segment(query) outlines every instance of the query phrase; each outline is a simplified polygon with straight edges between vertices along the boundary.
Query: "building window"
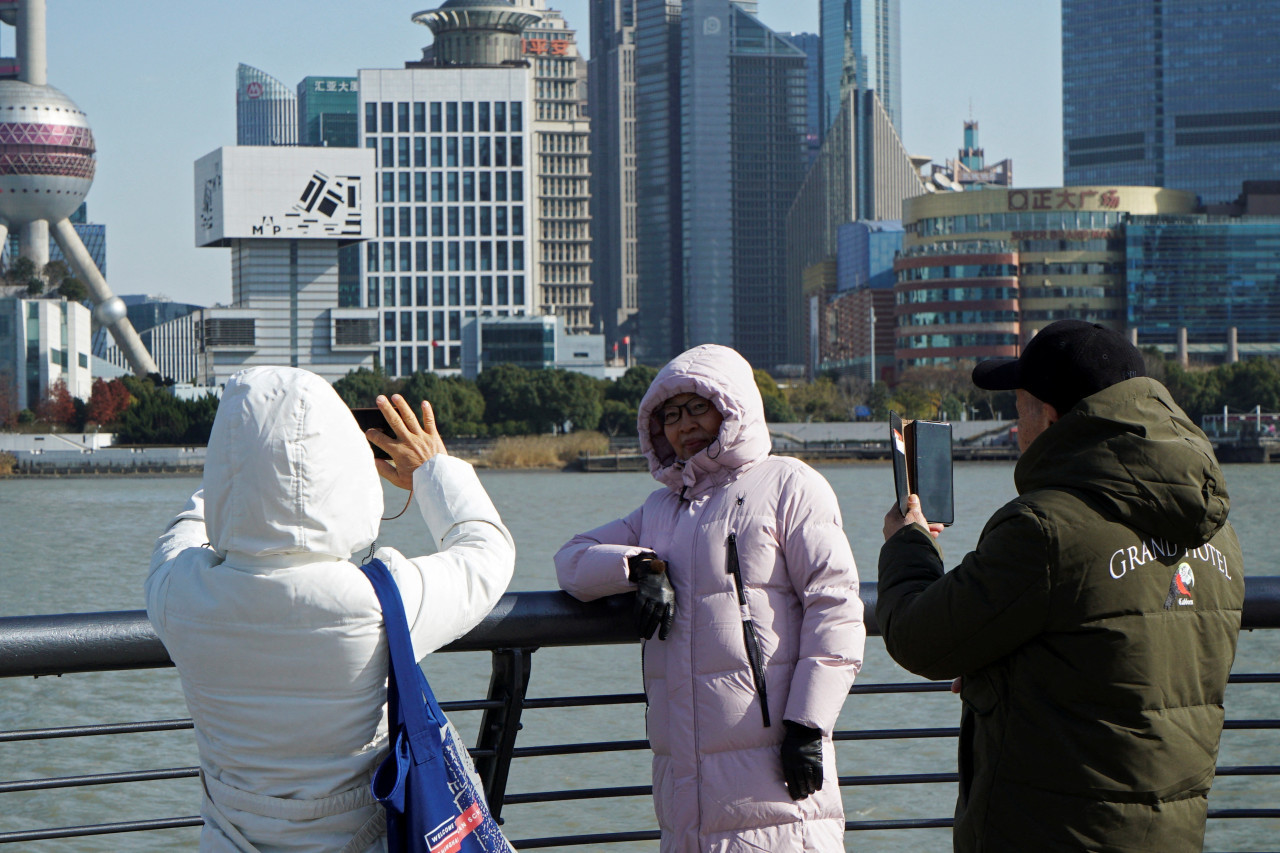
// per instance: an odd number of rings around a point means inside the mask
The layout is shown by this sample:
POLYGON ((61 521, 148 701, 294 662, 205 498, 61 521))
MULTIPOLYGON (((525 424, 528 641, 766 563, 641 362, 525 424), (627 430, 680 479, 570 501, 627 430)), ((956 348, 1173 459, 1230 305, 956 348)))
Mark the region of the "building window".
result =
POLYGON ((337 318, 334 325, 334 345, 365 345, 377 343, 377 321, 373 318, 337 318))
POLYGON ((426 133, 426 120, 425 103, 416 101, 413 105, 413 111, 414 119, 413 132, 418 133, 426 133))
POLYGON ((377 132, 377 104, 372 102, 365 103, 365 130, 366 134, 372 134, 377 132))
POLYGON ((251 318, 211 318, 203 321, 200 331, 204 345, 208 347, 225 346, 254 347, 256 343, 255 330, 255 320, 251 318))
POLYGON ((442 104, 439 102, 432 102, 430 105, 430 110, 431 124, 430 129, 432 133, 439 133, 443 131, 442 122, 442 104))
POLYGON ((458 104, 451 102, 446 104, 446 132, 455 133, 458 131, 458 104))

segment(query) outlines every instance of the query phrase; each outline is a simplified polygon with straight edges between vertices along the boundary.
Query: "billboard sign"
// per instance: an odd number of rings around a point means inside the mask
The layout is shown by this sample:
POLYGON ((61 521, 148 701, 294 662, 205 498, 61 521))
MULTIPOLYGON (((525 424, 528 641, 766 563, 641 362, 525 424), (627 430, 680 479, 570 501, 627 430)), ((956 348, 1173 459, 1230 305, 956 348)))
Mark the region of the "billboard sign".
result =
POLYGON ((372 235, 373 204, 371 195, 374 181, 374 152, 370 149, 287 146, 242 146, 218 148, 195 163, 195 244, 200 247, 229 245, 232 239, 323 239, 348 241, 364 239, 372 235))

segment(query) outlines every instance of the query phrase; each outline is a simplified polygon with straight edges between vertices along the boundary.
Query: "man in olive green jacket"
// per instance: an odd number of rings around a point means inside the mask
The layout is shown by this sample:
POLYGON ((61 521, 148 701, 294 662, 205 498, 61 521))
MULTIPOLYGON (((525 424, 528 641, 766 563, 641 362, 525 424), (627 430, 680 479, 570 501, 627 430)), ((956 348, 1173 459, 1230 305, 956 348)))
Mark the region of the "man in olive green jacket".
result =
POLYGON ((989 519, 975 550, 947 574, 934 539, 942 527, 928 524, 913 501, 905 517, 894 506, 885 518, 886 543, 880 553, 877 616, 889 653, 904 667, 927 678, 959 678, 963 704, 959 752, 960 788, 953 839, 956 851, 1098 851, 1171 853, 1201 849, 1223 718, 1223 697, 1235 651, 1244 591, 1241 551, 1228 515, 1228 494, 1210 444, 1159 383, 1146 377, 1141 354, 1118 333, 1079 321, 1059 321, 1040 331, 1018 359, 978 364, 973 379, 981 388, 1017 390, 1021 457, 1014 472, 1018 496, 989 519))

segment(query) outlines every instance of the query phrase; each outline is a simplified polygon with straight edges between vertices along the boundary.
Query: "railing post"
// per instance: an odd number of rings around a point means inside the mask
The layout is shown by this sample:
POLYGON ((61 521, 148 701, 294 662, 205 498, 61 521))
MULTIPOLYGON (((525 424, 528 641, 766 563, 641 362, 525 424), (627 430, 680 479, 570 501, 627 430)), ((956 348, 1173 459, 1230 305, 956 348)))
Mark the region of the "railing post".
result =
POLYGON ((505 648, 492 651, 492 668, 487 700, 502 702, 501 708, 486 709, 482 717, 477 745, 478 749, 489 753, 478 762, 477 770, 483 783, 490 811, 494 818, 501 824, 501 814, 514 746, 521 724, 521 717, 530 677, 531 655, 537 649, 525 648, 505 648))

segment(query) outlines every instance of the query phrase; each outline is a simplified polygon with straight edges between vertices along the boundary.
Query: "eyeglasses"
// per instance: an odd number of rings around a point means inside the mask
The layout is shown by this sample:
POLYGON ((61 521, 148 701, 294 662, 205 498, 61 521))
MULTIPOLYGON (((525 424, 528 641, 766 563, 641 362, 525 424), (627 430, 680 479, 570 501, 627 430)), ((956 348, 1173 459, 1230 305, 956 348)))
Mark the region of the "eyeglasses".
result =
POLYGON ((685 403, 668 405, 662 411, 662 420, 664 425, 674 425, 682 419, 682 411, 687 412, 692 417, 696 418, 706 413, 711 408, 711 404, 708 400, 701 398, 693 398, 685 403))

